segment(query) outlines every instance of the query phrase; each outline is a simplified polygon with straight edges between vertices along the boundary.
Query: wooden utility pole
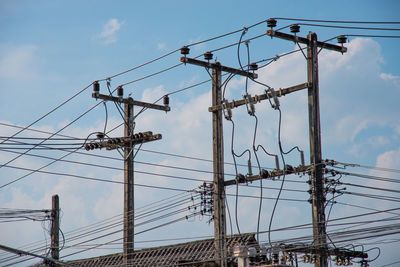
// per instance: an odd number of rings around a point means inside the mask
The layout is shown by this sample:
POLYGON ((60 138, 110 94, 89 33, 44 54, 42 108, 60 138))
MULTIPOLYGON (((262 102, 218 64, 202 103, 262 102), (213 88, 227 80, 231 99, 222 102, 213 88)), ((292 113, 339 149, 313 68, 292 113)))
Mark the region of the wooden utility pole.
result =
POLYGON ((319 107, 319 90, 318 67, 318 54, 317 37, 316 33, 309 33, 307 37, 309 41, 307 48, 307 65, 308 83, 312 85, 308 89, 309 126, 310 154, 310 162, 312 167, 311 172, 311 188, 312 214, 314 245, 317 251, 317 259, 315 265, 317 267, 327 267, 328 263, 325 215, 325 202, 324 191, 323 172, 321 146, 320 108, 319 107))
MULTIPOLYGON (((125 267, 129 265, 134 254, 134 181, 133 150, 133 146, 132 142, 125 145, 124 152, 124 219, 123 240, 124 244, 123 249, 123 263, 125 267)), ((129 103, 124 103, 124 119, 125 123, 124 132, 124 136, 128 137, 133 135, 133 104, 129 103)))
MULTIPOLYGON (((222 110, 218 110, 212 112, 213 138, 213 183, 214 193, 213 197, 214 209, 214 239, 216 251, 216 256, 221 267, 227 267, 226 250, 226 225, 225 202, 224 168, 224 155, 223 132, 223 119, 222 110)), ((212 105, 215 106, 222 103, 221 78, 221 69, 218 65, 212 69, 212 105)))
MULTIPOLYGON (((60 228, 59 221, 59 196, 57 195, 53 195, 52 198, 52 202, 51 223, 51 258, 55 260, 59 260, 59 232, 60 228)), ((51 266, 56 266, 56 263, 52 261, 51 266)))

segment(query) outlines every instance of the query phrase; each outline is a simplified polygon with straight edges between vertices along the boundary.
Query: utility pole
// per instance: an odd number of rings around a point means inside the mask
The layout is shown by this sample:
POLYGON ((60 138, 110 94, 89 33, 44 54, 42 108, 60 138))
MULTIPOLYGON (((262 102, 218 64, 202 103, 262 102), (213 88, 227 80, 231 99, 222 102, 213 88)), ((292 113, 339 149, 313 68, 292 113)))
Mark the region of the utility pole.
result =
POLYGON ((319 105, 319 90, 318 67, 318 54, 317 37, 316 33, 309 33, 307 37, 309 42, 307 48, 307 69, 308 81, 311 85, 308 89, 309 128, 310 152, 310 162, 313 167, 311 170, 312 210, 313 231, 314 243, 316 250, 319 251, 315 265, 317 267, 328 267, 328 261, 326 237, 325 203, 324 190, 321 144, 320 110, 319 105))
MULTIPOLYGON (((134 254, 134 183, 133 148, 134 147, 132 142, 125 145, 124 154, 124 218, 123 241, 124 244, 123 249, 123 262, 124 266, 128 266, 132 259, 134 254)), ((125 123, 124 130, 124 135, 125 137, 133 135, 133 104, 128 103, 124 103, 124 119, 125 123)))
POLYGON ((140 106, 144 108, 160 110, 168 112, 170 109, 168 95, 164 96, 164 106, 150 103, 133 100, 131 97, 123 98, 123 89, 120 85, 117 89, 118 98, 111 95, 104 95, 99 93, 100 89, 99 83, 97 81, 93 83, 93 92, 92 97, 106 101, 111 101, 124 104, 124 137, 120 138, 112 138, 106 141, 94 142, 85 145, 85 150, 91 150, 95 148, 101 148, 105 147, 109 150, 120 148, 124 148, 124 216, 123 239, 123 266, 130 266, 134 257, 134 145, 161 139, 161 134, 152 135, 152 132, 147 132, 134 134, 134 117, 133 110, 134 106, 140 106))
MULTIPOLYGON (((272 179, 283 175, 310 172, 311 196, 313 229, 314 242, 309 246, 279 246, 283 252, 300 252, 315 255, 309 262, 314 262, 316 267, 328 267, 328 256, 336 256, 337 263, 343 259, 347 262, 351 258, 360 258, 364 259, 368 257, 367 253, 337 248, 332 249, 328 247, 326 240, 325 204, 323 172, 325 163, 322 161, 319 101, 318 58, 318 48, 336 51, 343 53, 347 51, 346 47, 318 41, 316 33, 310 33, 307 39, 296 35, 299 30, 299 24, 290 26, 293 35, 271 30, 276 25, 276 20, 274 25, 269 22, 271 29, 267 31, 267 35, 307 45, 307 56, 302 52, 307 61, 308 82, 281 89, 276 91, 272 88, 268 88, 263 95, 247 95, 242 99, 229 102, 221 97, 221 71, 249 77, 253 79, 257 78, 257 74, 224 66, 219 63, 210 63, 212 56, 211 52, 207 52, 203 55, 208 62, 186 57, 189 52, 189 47, 181 47, 181 53, 185 56, 181 58, 181 62, 201 66, 212 70, 212 105, 208 110, 213 113, 213 134, 214 200, 214 244, 219 266, 227 266, 227 261, 223 260, 226 256, 225 238, 226 234, 225 211, 225 191, 224 187, 241 183, 246 183, 262 179, 272 179), (301 165, 294 167, 286 165, 282 171, 277 164, 277 170, 269 171, 262 169, 259 174, 245 176, 239 173, 234 180, 224 181, 222 111, 229 120, 231 116, 231 109, 244 105, 251 107, 255 103, 268 99, 274 109, 279 109, 278 97, 308 88, 309 124, 310 154, 310 165, 305 165, 303 151, 300 151, 301 165)), ((338 42, 342 44, 346 42, 345 36, 338 36, 338 42)), ((250 63, 249 69, 255 71, 259 67, 254 63, 250 63)), ((253 111, 248 108, 249 115, 253 111)))
POLYGON ((344 47, 323 42, 318 42, 316 33, 309 33, 307 38, 300 37, 295 34, 299 31, 299 25, 291 25, 291 31, 296 35, 292 35, 272 30, 267 30, 267 35, 287 40, 293 41, 296 43, 302 43, 307 45, 307 65, 308 85, 309 127, 310 151, 310 162, 312 167, 310 180, 311 184, 311 198, 312 210, 313 232, 313 245, 317 258, 315 262, 315 267, 328 267, 328 248, 326 240, 325 201, 324 192, 323 169, 322 163, 321 144, 320 114, 319 109, 319 91, 318 68, 318 47, 341 52, 345 52, 348 50, 344 47))
MULTIPOLYGON (((225 202, 224 170, 224 155, 223 132, 223 119, 222 110, 212 112, 213 147, 213 184, 214 192, 213 196, 214 210, 214 238, 217 259, 220 259, 220 266, 225 267, 227 263, 226 258, 226 225, 225 202)), ((222 103, 221 80, 221 67, 217 64, 212 70, 212 106, 222 103)))
MULTIPOLYGON (((213 197, 214 223, 214 245, 216 254, 215 256, 218 267, 227 267, 226 238, 226 222, 225 199, 224 165, 223 123, 223 119, 222 108, 211 110, 212 108, 220 105, 223 103, 221 86, 221 72, 223 71, 253 78, 257 78, 257 74, 221 65, 219 62, 211 63, 209 61, 212 57, 212 53, 208 52, 204 55, 208 62, 186 57, 187 56, 181 58, 181 62, 192 64, 212 69, 212 106, 208 110, 212 112, 213 138, 213 188, 214 192, 213 197)), ((189 51, 184 52, 185 48, 181 48, 181 52, 186 55, 189 51)))
POLYGON ((24 255, 30 256, 42 259, 45 261, 43 262, 50 262, 54 264, 58 264, 61 266, 74 266, 76 265, 71 265, 64 262, 59 261, 49 257, 47 257, 37 254, 31 252, 18 249, 10 247, 3 245, 0 244, 0 250, 2 250, 15 254, 19 256, 24 255))
MULTIPOLYGON (((53 195, 52 198, 52 202, 51 223, 51 258, 57 261, 59 260, 59 233, 60 229, 59 220, 59 213, 60 209, 59 208, 59 196, 57 195, 53 195)), ((51 266, 57 266, 55 261, 53 261, 52 263, 51 261, 51 266)))

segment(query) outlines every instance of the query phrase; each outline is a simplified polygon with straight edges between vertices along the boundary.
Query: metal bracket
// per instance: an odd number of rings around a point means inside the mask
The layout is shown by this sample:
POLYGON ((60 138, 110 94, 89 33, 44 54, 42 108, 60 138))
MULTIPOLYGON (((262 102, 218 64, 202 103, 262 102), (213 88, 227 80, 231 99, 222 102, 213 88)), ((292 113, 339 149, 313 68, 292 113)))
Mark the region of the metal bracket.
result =
POLYGON ((230 121, 232 120, 232 111, 227 100, 225 98, 223 101, 223 112, 226 119, 230 121))
POLYGON ((272 88, 269 89, 265 91, 269 101, 273 109, 278 110, 280 105, 279 100, 274 89, 272 88), (274 101, 274 104, 271 102, 269 93, 271 93, 272 97, 274 101))
POLYGON ((255 114, 255 107, 250 94, 246 93, 244 96, 246 106, 248 114, 252 116, 256 115, 255 114))

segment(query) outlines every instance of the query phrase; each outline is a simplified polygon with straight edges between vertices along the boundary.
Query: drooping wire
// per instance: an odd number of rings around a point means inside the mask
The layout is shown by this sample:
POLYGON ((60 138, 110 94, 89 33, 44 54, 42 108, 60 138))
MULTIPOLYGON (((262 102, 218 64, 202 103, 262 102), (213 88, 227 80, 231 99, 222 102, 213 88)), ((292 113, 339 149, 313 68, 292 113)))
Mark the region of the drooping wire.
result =
POLYGON ((105 121, 103 133, 106 134, 107 125, 108 121, 108 113, 107 106, 106 102, 103 102, 105 110, 105 121))
POLYGON ((227 209, 228 213, 229 222, 230 224, 231 236, 233 236, 233 228, 231 215, 228 202, 226 195, 226 191, 224 195, 224 196, 227 209))
MULTIPOLYGON (((286 175, 286 173, 284 172, 281 184, 280 189, 275 201, 271 215, 268 228, 268 241, 271 247, 272 247, 271 236, 270 230, 271 230, 273 219, 276 209, 285 181, 286 175)), ((281 110, 278 106, 277 110, 279 111, 279 115, 278 134, 278 140, 279 148, 284 169, 286 169, 286 167, 284 155, 281 143, 281 121, 282 117, 281 112, 281 110)))
MULTIPOLYGON (((251 160, 251 153, 249 149, 244 150, 241 154, 236 154, 234 150, 234 138, 235 128, 235 124, 233 120, 230 120, 232 124, 232 129, 231 148, 231 152, 234 164, 236 179, 238 179, 240 175, 238 171, 237 163, 236 161, 236 157, 238 158, 242 157, 245 153, 248 153, 248 160, 251 160)), ((239 234, 240 234, 240 230, 239 226, 237 213, 238 209, 239 186, 239 182, 237 183, 236 184, 236 190, 235 209, 235 216, 236 226, 239 234)))
MULTIPOLYGON (((261 214, 263 198, 263 183, 261 178, 260 181, 260 196, 258 213, 257 222, 257 240, 260 241, 259 237, 261 214)), ((254 113, 255 122, 253 140, 253 150, 259 171, 260 174, 261 172, 261 167, 257 152, 258 149, 255 146, 257 132, 258 124, 258 118, 254 113)))
MULTIPOLYGON (((248 107, 248 114, 253 117, 255 118, 255 122, 253 140, 252 146, 254 155, 255 155, 256 160, 259 172, 261 175, 261 167, 259 159, 257 154, 257 150, 255 146, 256 139, 258 126, 258 118, 255 113, 255 108, 253 111, 251 106, 250 107, 250 110, 248 107)), ((261 214, 263 198, 263 179, 260 179, 260 195, 258 212, 257 221, 257 232, 256 237, 258 241, 260 241, 259 236, 260 226, 261 214)), ((250 68, 250 54, 249 41, 245 41, 247 53, 247 72, 249 72, 250 68)), ((248 82, 249 78, 246 74, 245 83, 245 90, 246 98, 248 95, 248 82)), ((243 71, 243 67, 240 63, 240 57, 238 52, 238 57, 239 63, 243 71)), ((251 162, 251 159, 249 159, 249 162, 251 162)), ((250 105, 252 105, 254 104, 250 103, 250 105)), ((239 46, 238 49, 239 51, 239 46)))
MULTIPOLYGON (((125 124, 126 124, 128 128, 129 122, 127 122, 125 118, 127 118, 127 117, 124 110, 121 106, 121 104, 116 102, 117 101, 113 101, 114 104, 125 124)), ((110 87, 111 85, 111 80, 107 80, 107 83, 106 83, 108 91, 110 96, 112 96, 112 93, 116 90, 115 88, 112 92, 110 87)))
POLYGON ((242 70, 244 70, 242 64, 241 65, 240 52, 240 44, 241 46, 243 36, 247 33, 248 29, 246 28, 244 28, 239 39, 239 41, 237 47, 237 56, 239 65, 242 70))

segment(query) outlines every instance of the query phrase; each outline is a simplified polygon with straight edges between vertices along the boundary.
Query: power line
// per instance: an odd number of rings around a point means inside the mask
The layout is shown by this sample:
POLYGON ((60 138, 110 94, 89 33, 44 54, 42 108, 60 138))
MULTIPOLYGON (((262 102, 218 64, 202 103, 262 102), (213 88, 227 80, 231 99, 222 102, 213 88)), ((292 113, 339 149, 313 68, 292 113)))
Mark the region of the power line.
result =
POLYGON ((343 182, 337 183, 341 185, 346 185, 355 187, 364 188, 372 190, 385 191, 385 192, 400 193, 400 190, 391 189, 385 188, 375 187, 362 185, 350 183, 343 182))
MULTIPOLYGON (((175 53, 181 49, 176 49, 162 55, 162 56, 156 58, 148 61, 144 63, 121 72, 110 76, 106 78, 97 81, 103 81, 108 80, 127 73, 132 71, 150 64, 166 57, 175 53)), ((186 45, 188 47, 194 46, 208 42, 228 36, 242 31, 242 29, 238 29, 230 32, 213 37, 200 41, 196 42, 186 45)), ((263 21, 258 22, 247 27, 245 28, 252 28, 261 24, 265 22, 265 20, 261 20, 263 21)))
POLYGON ((360 34, 344 34, 344 36, 353 37, 366 37, 383 38, 400 38, 400 36, 392 35, 376 35, 360 34))
MULTIPOLYGON (((144 152, 152 153, 162 155, 177 157, 187 159, 194 160, 211 163, 214 162, 210 159, 192 156, 189 156, 175 153, 171 153, 160 151, 145 149, 141 148, 140 150, 144 152)), ((45 131, 34 129, 26 129, 29 131, 33 131, 51 135, 56 136, 60 136, 79 140, 79 138, 69 136, 60 134, 58 133, 53 133, 45 131)), ((96 157, 106 158, 110 159, 114 159, 116 158, 111 158, 106 156, 96 155, 76 151, 75 153, 89 155, 96 157)), ((8 126, 9 127, 22 128, 24 127, 13 125, 8 124, 1 122, 0 121, 0 125, 8 126)), ((224 162, 224 164, 229 165, 234 165, 234 163, 228 162, 224 162)), ((241 164, 237 164, 238 166, 247 167, 247 165, 241 164)), ((263 167, 265 169, 271 169, 273 168, 263 167)), ((123 123, 120 125, 119 126, 123 126, 123 123)))
MULTIPOLYGON (((55 111, 57 110, 73 99, 80 94, 90 87, 92 84, 92 83, 90 84, 79 91, 71 97, 66 100, 39 118, 31 123, 27 126, 23 128, 19 131, 11 136, 10 138, 14 137, 20 133, 24 131, 40 121, 51 114, 55 111)), ((8 138, 0 143, 1 144, 6 141, 8 141, 8 138)), ((1 165, 0 168, 2 167, 1 165)))
POLYGON ((296 23, 299 25, 311 26, 320 27, 337 28, 342 29, 346 29, 365 30, 375 30, 392 31, 400 31, 400 28, 394 28, 370 27, 358 27, 350 26, 332 25, 315 24, 309 23, 296 23))
POLYGON ((383 181, 391 183, 400 183, 400 180, 391 178, 378 176, 372 175, 363 174, 357 173, 347 172, 343 171, 335 170, 335 172, 340 174, 345 175, 357 177, 370 180, 376 180, 383 181))
POLYGON ((295 18, 279 17, 275 17, 272 19, 282 20, 301 21, 315 22, 330 23, 339 23, 358 24, 400 24, 400 22, 398 21, 366 21, 346 20, 323 20, 311 19, 295 18))
POLYGON ((391 172, 398 173, 400 173, 400 169, 388 168, 378 166, 374 166, 364 165, 353 163, 347 163, 343 162, 335 161, 336 162, 339 164, 341 164, 347 167, 355 167, 371 169, 375 170, 391 172))
MULTIPOLYGON (((93 106, 89 109, 80 115, 69 123, 53 134, 48 138, 50 138, 56 134, 57 134, 65 129, 77 121, 88 113, 96 107, 103 102, 99 102, 99 103, 93 106)), ((32 147, 21 154, 8 161, 4 164, 0 165, 0 168, 6 166, 12 162, 19 158, 33 149, 32 147)), ((27 174, 25 175, 20 177, 0 186, 0 189, 5 187, 26 177, 30 175, 31 174, 27 174)), ((40 170, 58 161, 59 160, 54 160, 54 161, 45 165, 38 169, 39 170, 40 170)), ((75 152, 73 151, 66 154, 59 159, 61 159, 75 152)))

